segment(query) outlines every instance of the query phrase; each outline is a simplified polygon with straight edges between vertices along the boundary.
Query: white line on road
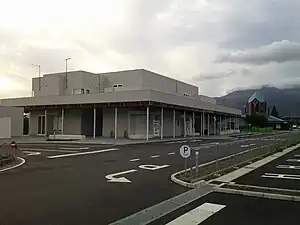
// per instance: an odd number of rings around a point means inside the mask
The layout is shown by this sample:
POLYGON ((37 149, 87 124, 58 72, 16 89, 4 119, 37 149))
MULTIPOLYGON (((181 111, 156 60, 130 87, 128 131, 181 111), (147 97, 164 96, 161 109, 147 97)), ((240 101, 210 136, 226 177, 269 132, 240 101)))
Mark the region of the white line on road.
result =
POLYGON ((40 152, 34 152, 28 151, 24 151, 22 152, 28 155, 26 156, 34 156, 39 155, 42 153, 40 152))
POLYGON ((159 155, 155 155, 151 156, 151 158, 157 158, 161 156, 159 155))
POLYGON ((135 158, 135 159, 128 160, 131 162, 140 161, 140 159, 139 158, 135 158))
POLYGON ((226 207, 225 205, 215 204, 209 203, 205 203, 200 206, 184 214, 172 221, 166 224, 167 225, 195 225, 199 224, 215 214, 216 213, 226 207))
POLYGON ((175 155, 177 153, 173 152, 169 152, 168 155, 175 155))
POLYGON ((61 155, 49 156, 46 158, 52 159, 59 158, 68 157, 81 155, 85 155, 94 154, 106 152, 115 151, 119 149, 117 148, 112 148, 110 149, 106 149, 94 151, 85 152, 81 152, 68 154, 61 155))
POLYGON ((18 164, 11 167, 5 168, 6 169, 1 169, 0 172, 4 172, 10 170, 21 166, 26 162, 25 159, 18 157, 17 157, 21 162, 18 164))
POLYGON ((279 165, 275 168, 284 169, 300 169, 300 166, 286 165, 279 165))
POLYGON ((255 146, 257 144, 250 144, 250 146, 255 146))
POLYGON ((300 159, 289 159, 285 161, 292 162, 300 162, 300 159))
POLYGON ((23 152, 23 150, 27 151, 25 150, 32 151, 37 151, 41 152, 39 151, 52 152, 57 152, 68 153, 66 152, 75 153, 79 151, 64 150, 47 149, 39 149, 25 148, 20 148, 23 152))
POLYGON ((76 147, 60 147, 60 149, 65 150, 87 150, 90 148, 88 147, 78 147, 80 148, 76 147))
POLYGON ((286 174, 279 174, 269 173, 266 173, 260 177, 267 178, 283 179, 285 179, 300 180, 300 175, 286 174))

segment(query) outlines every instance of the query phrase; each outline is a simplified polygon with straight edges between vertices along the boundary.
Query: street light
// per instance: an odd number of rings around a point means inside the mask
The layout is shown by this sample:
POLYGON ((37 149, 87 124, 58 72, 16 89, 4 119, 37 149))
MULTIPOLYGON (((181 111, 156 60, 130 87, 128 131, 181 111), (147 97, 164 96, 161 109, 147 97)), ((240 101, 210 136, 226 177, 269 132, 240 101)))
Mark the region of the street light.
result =
POLYGON ((34 64, 32 64, 32 66, 38 68, 39 80, 39 91, 41 88, 41 83, 40 70, 40 65, 34 64))
POLYGON ((70 57, 65 59, 66 66, 65 79, 65 86, 67 90, 68 85, 67 72, 68 66, 67 68, 68 62, 68 60, 72 59, 70 57))

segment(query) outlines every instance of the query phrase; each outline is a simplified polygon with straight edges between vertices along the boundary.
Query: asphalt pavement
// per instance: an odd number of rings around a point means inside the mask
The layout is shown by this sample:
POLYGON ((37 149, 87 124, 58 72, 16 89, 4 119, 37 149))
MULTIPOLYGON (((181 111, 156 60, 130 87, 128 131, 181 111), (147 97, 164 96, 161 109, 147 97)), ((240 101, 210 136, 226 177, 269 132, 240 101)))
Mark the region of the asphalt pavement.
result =
POLYGON ((293 202, 289 201, 268 199, 221 193, 211 193, 202 198, 201 198, 166 215, 148 224, 149 225, 162 225, 164 224, 171 225, 175 224, 180 225, 188 224, 195 225, 199 224, 204 225, 222 225, 226 224, 253 225, 268 225, 266 224, 279 225, 285 224, 292 225, 297 225, 300 223, 299 208, 299 202, 293 202))
POLYGON ((234 180, 235 183, 239 184, 255 186, 277 188, 283 189, 300 190, 300 148, 295 150, 269 163, 246 175, 234 180))
MULTIPOLYGON (((27 162, 24 166, 0 174, 0 200, 2 206, 0 212, 1 223, 8 225, 23 224, 107 224, 127 216, 177 195, 186 191, 186 189, 171 182, 170 175, 179 170, 183 169, 184 162, 179 153, 179 149, 183 142, 165 143, 142 144, 123 146, 60 144, 24 144, 20 146, 26 157, 27 162)), ((231 142, 220 146, 220 151, 216 151, 216 140, 198 140, 200 141, 185 142, 193 148, 200 150, 200 164, 230 154, 243 151, 249 148, 263 146, 274 142, 274 140, 249 140, 244 143, 231 142)), ((189 162, 189 166, 194 166, 194 160, 192 156, 189 162)))

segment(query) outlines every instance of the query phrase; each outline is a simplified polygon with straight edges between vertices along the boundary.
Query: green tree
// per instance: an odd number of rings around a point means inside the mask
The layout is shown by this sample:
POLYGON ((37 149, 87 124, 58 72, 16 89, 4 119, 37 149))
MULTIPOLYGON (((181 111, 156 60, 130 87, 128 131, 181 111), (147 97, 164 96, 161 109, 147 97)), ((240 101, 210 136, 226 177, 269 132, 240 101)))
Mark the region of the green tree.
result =
POLYGON ((275 105, 274 105, 271 112, 271 115, 275 117, 279 117, 279 114, 277 110, 275 105))

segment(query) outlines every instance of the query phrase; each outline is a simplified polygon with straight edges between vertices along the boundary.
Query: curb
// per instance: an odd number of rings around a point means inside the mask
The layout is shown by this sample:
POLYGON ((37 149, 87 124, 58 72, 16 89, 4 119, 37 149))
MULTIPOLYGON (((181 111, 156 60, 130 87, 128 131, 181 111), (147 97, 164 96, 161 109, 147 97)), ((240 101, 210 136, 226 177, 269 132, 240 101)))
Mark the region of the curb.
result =
POLYGON ((213 179, 207 182, 216 181, 227 183, 232 181, 251 172, 256 169, 263 166, 268 163, 291 152, 300 147, 300 143, 296 145, 285 149, 280 152, 275 152, 275 153, 253 163, 245 166, 234 171, 230 173, 224 175, 215 179, 213 179), (225 177, 230 177, 225 181, 223 180, 227 178, 225 177))
POLYGON ((241 190, 230 189, 226 188, 221 188, 217 187, 213 190, 216 192, 230 194, 234 194, 246 196, 264 198, 270 199, 283 200, 294 201, 298 202, 300 201, 300 197, 298 196, 285 195, 281 194, 276 194, 260 192, 249 191, 241 190))
MULTIPOLYGON (((181 180, 175 177, 179 174, 184 172, 186 170, 182 170, 172 174, 171 176, 171 180, 175 183, 182 186, 190 188, 197 188, 202 186, 209 182, 204 181, 206 180, 202 180, 192 183, 186 182, 181 180)), ((238 153, 229 155, 221 158, 217 160, 220 161, 225 160, 234 156, 237 154, 242 154, 248 152, 249 152, 249 150, 245 150, 238 153)), ((216 160, 212 160, 212 161, 207 162, 198 166, 199 169, 208 165, 210 165, 216 163, 216 160)), ((254 150, 256 149, 266 147, 270 145, 264 145, 262 146, 253 148, 250 150, 254 150)), ((191 169, 192 168, 188 168, 187 171, 190 171, 191 169)), ((194 169, 197 167, 193 166, 192 169, 194 169)))
POLYGON ((0 170, 0 173, 3 172, 14 169, 23 165, 26 161, 26 160, 20 157, 15 157, 17 158, 22 161, 18 164, 11 167, 10 167, 3 169, 0 170))
MULTIPOLYGON (((201 180, 194 183, 191 183, 183 181, 175 177, 179 174, 184 172, 186 170, 182 170, 175 173, 171 175, 171 180, 175 183, 182 186, 189 188, 197 188, 202 186, 210 182, 215 180, 218 181, 223 177, 228 176, 232 176, 232 175, 237 173, 237 171, 244 171, 239 173, 239 176, 235 176, 233 180, 250 172, 282 156, 300 147, 300 143, 296 145, 285 149, 281 152, 277 152, 267 157, 239 169, 215 179, 206 182, 205 180, 201 180)), ((199 168, 204 167, 204 166, 212 164, 216 162, 216 160, 215 160, 202 164, 197 167, 199 168)), ((234 154, 232 154, 219 159, 219 161, 227 159, 236 154, 234 154)), ((270 145, 265 145, 263 146, 262 146, 251 149, 252 150, 259 148, 266 147, 270 145)), ((241 154, 244 152, 248 152, 250 150, 246 150, 238 153, 237 154, 241 154)), ((188 171, 192 170, 191 169, 190 167, 187 171, 188 171)), ((196 167, 194 166, 191 168, 193 169, 196 167)))

